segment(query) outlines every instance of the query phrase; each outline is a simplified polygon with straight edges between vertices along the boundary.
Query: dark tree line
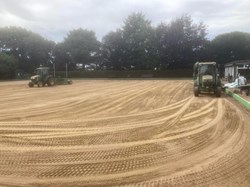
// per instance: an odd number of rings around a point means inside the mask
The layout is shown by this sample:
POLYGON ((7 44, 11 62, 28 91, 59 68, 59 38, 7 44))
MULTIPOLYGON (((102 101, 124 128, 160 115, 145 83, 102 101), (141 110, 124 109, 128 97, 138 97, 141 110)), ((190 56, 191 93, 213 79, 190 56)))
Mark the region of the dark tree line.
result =
POLYGON ((194 23, 192 19, 189 15, 185 15, 168 23, 162 23, 156 27, 153 27, 150 21, 146 19, 144 15, 140 13, 133 13, 125 19, 123 26, 118 30, 110 32, 103 37, 102 42, 98 41, 93 31, 85 30, 80 28, 70 31, 61 43, 57 43, 48 40, 35 33, 19 27, 8 27, 0 28, 0 78, 9 78, 13 77, 16 71, 19 70, 30 74, 35 68, 41 65, 52 67, 54 63, 57 70, 63 70, 67 64, 70 70, 76 70, 76 64, 95 64, 95 69, 128 70, 158 70, 182 68, 191 68, 196 61, 216 61, 222 64, 235 60, 250 59, 250 33, 235 32, 223 34, 216 37, 210 42, 207 38, 207 29, 205 24, 201 23, 194 23))
POLYGON ((0 29, 0 50, 1 54, 3 53, 7 55, 11 55, 16 58, 17 62, 16 67, 23 70, 27 72, 29 72, 33 71, 35 67, 39 66, 39 64, 41 64, 46 65, 51 63, 52 61, 52 50, 56 44, 53 42, 45 39, 39 35, 30 31, 27 31, 26 29, 15 27, 6 27, 0 29))

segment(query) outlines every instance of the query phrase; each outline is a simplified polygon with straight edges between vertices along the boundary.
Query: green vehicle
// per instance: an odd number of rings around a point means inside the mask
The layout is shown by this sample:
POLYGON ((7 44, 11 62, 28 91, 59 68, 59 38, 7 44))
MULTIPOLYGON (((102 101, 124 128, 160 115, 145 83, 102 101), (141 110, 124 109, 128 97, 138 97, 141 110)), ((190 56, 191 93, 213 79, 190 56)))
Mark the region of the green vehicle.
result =
POLYGON ((31 80, 28 85, 30 86, 28 87, 34 87, 32 86, 37 85, 38 87, 42 87, 46 85, 50 86, 54 86, 55 85, 55 81, 53 77, 52 76, 51 74, 50 76, 50 68, 48 67, 40 67, 36 69, 33 76, 31 76, 30 80, 31 80))
POLYGON ((194 75, 193 73, 194 81, 194 94, 197 98, 198 97, 200 93, 204 92, 209 93, 213 92, 217 97, 220 97, 221 95, 221 83, 218 70, 216 63, 217 62, 196 62, 194 65, 194 75))

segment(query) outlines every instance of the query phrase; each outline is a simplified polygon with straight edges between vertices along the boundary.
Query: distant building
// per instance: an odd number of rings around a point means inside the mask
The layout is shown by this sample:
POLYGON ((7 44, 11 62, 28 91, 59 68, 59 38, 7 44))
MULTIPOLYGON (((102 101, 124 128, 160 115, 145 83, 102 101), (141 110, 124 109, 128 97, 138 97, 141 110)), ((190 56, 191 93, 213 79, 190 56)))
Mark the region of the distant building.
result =
POLYGON ((239 75, 244 76, 249 82, 250 78, 250 60, 240 60, 236 61, 233 61, 225 64, 225 78, 230 82, 235 80, 238 76, 239 75))

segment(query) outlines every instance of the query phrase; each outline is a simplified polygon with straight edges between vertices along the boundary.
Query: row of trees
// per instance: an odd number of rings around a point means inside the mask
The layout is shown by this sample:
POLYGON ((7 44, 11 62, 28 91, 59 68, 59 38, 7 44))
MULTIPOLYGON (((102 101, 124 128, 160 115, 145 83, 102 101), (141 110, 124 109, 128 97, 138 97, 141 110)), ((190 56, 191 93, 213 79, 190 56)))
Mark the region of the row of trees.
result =
POLYGON ((222 64, 235 60, 246 59, 250 59, 250 34, 246 33, 236 32, 219 35, 210 42, 207 38, 207 29, 205 24, 201 23, 195 24, 189 15, 185 15, 168 23, 162 23, 156 27, 153 27, 150 21, 145 18, 143 14, 139 13, 133 13, 125 19, 123 26, 116 31, 111 32, 104 36, 101 42, 97 40, 94 32, 87 30, 81 29, 71 30, 61 43, 57 43, 47 40, 39 35, 23 28, 11 27, 0 28, 0 78, 5 74, 13 77, 13 72, 18 69, 25 72, 30 73, 37 67, 41 65, 50 66, 55 62, 57 70, 61 70, 65 68, 66 62, 71 70, 76 69, 76 64, 96 64, 97 69, 129 70, 134 69, 146 69, 151 70, 183 68, 190 68, 197 61, 216 61, 222 64))

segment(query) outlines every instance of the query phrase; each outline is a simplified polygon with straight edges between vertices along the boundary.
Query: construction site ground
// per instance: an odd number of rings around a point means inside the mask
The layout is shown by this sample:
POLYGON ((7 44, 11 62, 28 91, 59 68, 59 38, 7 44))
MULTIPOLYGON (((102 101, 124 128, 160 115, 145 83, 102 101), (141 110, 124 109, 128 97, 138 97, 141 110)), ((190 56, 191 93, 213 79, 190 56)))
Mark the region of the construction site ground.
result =
POLYGON ((250 187, 250 113, 230 97, 222 94, 222 98, 217 98, 212 94, 203 94, 198 97, 193 97, 193 84, 191 80, 77 80, 71 85, 37 88, 29 88, 26 81, 0 82, 0 185, 5 187, 28 186, 50 187, 111 186, 214 186, 250 187))

